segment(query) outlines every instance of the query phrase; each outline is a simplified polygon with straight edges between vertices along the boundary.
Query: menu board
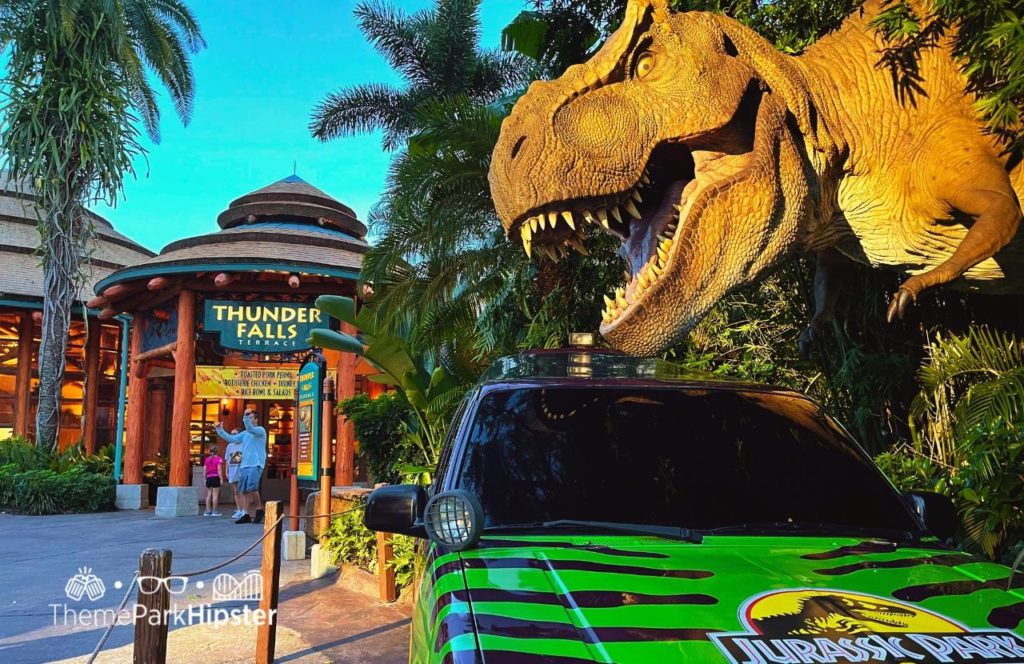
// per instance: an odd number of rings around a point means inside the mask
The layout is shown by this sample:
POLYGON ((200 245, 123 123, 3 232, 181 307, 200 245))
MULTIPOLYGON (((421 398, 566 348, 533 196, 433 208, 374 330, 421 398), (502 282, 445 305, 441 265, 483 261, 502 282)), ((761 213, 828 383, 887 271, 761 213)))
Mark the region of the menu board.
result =
POLYGON ((318 470, 321 444, 322 394, 324 371, 324 362, 322 356, 312 353, 303 361, 298 374, 298 385, 296 411, 298 435, 297 440, 297 476, 299 480, 317 480, 319 475, 318 470))

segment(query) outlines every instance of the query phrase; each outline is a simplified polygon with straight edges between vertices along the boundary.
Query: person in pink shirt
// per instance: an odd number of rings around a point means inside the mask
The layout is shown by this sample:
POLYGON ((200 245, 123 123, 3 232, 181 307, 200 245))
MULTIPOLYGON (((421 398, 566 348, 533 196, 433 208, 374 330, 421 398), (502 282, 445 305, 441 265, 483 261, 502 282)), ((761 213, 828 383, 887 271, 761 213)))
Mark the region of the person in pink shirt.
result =
POLYGON ((204 462, 207 492, 206 501, 206 510, 203 517, 216 517, 221 515, 218 509, 220 486, 226 480, 224 459, 219 454, 218 446, 213 444, 208 447, 208 455, 204 462))

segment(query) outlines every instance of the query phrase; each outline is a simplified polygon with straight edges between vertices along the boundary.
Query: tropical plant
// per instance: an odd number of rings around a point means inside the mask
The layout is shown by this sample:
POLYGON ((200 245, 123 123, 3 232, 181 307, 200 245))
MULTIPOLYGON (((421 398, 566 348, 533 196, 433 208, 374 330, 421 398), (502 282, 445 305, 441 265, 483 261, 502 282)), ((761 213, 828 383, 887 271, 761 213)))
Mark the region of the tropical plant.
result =
MULTIPOLYGON (((352 565, 370 573, 377 573, 377 539, 375 534, 362 524, 362 509, 357 509, 333 518, 323 535, 323 543, 331 558, 331 562, 336 565, 342 563, 352 565)), ((415 554, 414 556, 415 538, 395 533, 392 537, 393 553, 393 562, 396 585, 400 591, 413 581, 415 554)))
POLYGON ((383 147, 389 151, 401 148, 405 140, 419 129, 416 119, 419 108, 428 101, 463 95, 474 101, 486 103, 500 97, 521 81, 522 69, 508 53, 478 49, 480 26, 478 11, 479 0, 436 0, 432 8, 408 15, 386 4, 378 2, 360 3, 355 10, 356 22, 366 38, 389 63, 404 80, 404 86, 397 87, 376 83, 367 83, 331 93, 315 108, 309 127, 314 137, 324 141, 347 135, 383 130, 383 147))
POLYGON ((929 344, 929 355, 919 374, 921 392, 910 406, 913 440, 922 449, 942 463, 956 465, 964 459, 959 446, 972 438, 976 431, 1001 423, 1019 426, 1024 424, 1024 342, 1011 334, 983 327, 971 327, 962 335, 936 333, 934 341, 929 344))
POLYGON ((0 43, 5 51, 7 70, 3 82, 2 128, 0 146, 10 177, 37 200, 40 257, 44 276, 44 302, 39 359, 39 399, 36 420, 36 444, 46 450, 56 445, 67 343, 73 304, 81 291, 84 265, 92 251, 93 226, 84 206, 97 200, 115 204, 126 173, 133 172, 133 160, 146 152, 139 141, 138 119, 153 140, 158 141, 158 96, 148 77, 150 72, 164 85, 182 122, 189 121, 194 87, 189 55, 204 46, 197 22, 183 0, 9 0, 0 7, 0 43))
POLYGON ((312 331, 309 342, 314 346, 354 353, 361 356, 382 373, 377 376, 371 376, 371 380, 393 386, 397 393, 409 406, 413 414, 409 435, 427 465, 417 470, 432 472, 453 410, 468 389, 468 385, 440 365, 433 366, 424 355, 413 350, 406 339, 385 333, 377 335, 372 318, 361 312, 357 314, 354 299, 340 296, 322 296, 316 299, 316 306, 324 313, 350 325, 360 331, 354 335, 328 329, 317 328, 312 331))
POLYGON ((406 402, 393 393, 385 393, 373 398, 365 394, 358 394, 339 403, 336 409, 352 423, 359 446, 359 455, 364 460, 373 481, 394 484, 402 481, 402 466, 424 466, 428 460, 414 457, 415 448, 409 439, 410 421, 412 415, 406 402))

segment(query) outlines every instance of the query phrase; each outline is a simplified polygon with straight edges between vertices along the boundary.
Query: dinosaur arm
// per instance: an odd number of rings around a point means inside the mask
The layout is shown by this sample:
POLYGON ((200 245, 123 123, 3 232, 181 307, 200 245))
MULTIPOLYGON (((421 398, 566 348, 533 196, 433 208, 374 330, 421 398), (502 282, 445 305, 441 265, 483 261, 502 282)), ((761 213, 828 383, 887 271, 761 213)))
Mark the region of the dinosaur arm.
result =
POLYGON ((932 270, 912 277, 901 285, 889 308, 888 317, 890 321, 897 316, 901 318, 906 307, 926 288, 951 282, 979 263, 993 256, 1013 239, 1020 225, 1022 214, 1021 209, 1004 170, 993 164, 976 169, 972 181, 1005 185, 985 187, 951 187, 951 193, 946 196, 946 202, 952 210, 960 212, 974 218, 974 222, 952 255, 932 270))
POLYGON ((815 312, 808 327, 801 333, 798 344, 801 353, 804 357, 808 357, 812 346, 817 342, 825 326, 833 320, 836 306, 849 265, 849 259, 833 248, 827 248, 817 252, 814 285, 815 312))

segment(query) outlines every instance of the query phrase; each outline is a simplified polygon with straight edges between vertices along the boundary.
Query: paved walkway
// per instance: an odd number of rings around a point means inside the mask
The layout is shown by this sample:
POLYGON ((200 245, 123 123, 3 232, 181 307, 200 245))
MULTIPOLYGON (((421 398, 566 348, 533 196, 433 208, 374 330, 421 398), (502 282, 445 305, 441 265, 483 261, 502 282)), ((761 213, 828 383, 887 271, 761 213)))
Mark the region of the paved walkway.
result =
MULTIPOLYGON (((93 650, 103 630, 95 621, 110 621, 138 564, 139 553, 149 546, 173 551, 172 571, 177 574, 205 568, 236 555, 263 534, 259 525, 235 525, 226 518, 187 517, 157 520, 151 511, 39 517, 0 515, 0 661, 7 663, 66 661, 83 662, 93 650), (67 594, 69 580, 90 573, 103 582, 104 592, 99 596, 96 582, 77 600, 67 594)), ((409 609, 383 605, 366 595, 337 585, 334 577, 310 581, 308 560, 283 564, 277 653, 279 662, 403 662, 407 656, 409 609)), ((212 625, 196 618, 171 627, 168 654, 169 662, 252 662, 256 627, 249 625, 212 625)), ((180 616, 197 615, 210 608, 241 613, 257 603, 214 596, 216 576, 228 572, 235 583, 241 582, 247 571, 260 569, 260 547, 225 569, 193 578, 171 598, 180 616)), ((116 626, 98 662, 131 662, 132 625, 116 626)), ((70 591, 82 590, 82 584, 73 583, 70 591)), ((134 592, 127 606, 134 605, 134 592)))

